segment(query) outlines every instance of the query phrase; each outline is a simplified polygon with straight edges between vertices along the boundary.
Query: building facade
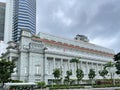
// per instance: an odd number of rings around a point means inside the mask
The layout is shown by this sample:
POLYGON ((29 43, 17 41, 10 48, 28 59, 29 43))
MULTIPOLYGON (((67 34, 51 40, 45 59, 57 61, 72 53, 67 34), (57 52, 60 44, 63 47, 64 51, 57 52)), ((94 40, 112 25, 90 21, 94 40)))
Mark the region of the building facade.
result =
POLYGON ((6 35, 5 42, 6 42, 14 40, 16 42, 20 40, 21 30, 21 29, 25 29, 24 28, 28 30, 33 34, 37 33, 36 32, 36 0, 7 0, 7 11, 6 11, 8 15, 6 15, 6 33, 5 37, 6 35), (9 35, 8 32, 8 31, 10 31, 9 35))
POLYGON ((4 37, 4 41, 7 45, 7 42, 14 40, 12 39, 13 25, 13 0, 7 0, 6 3, 6 9, 5 14, 6 12, 5 17, 5 26, 4 37))
POLYGON ((32 34, 26 30, 23 30, 22 33, 19 45, 18 43, 10 42, 6 52, 3 56, 3 58, 4 58, 15 61, 17 68, 16 66, 15 71, 17 72, 13 73, 12 78, 15 79, 16 79, 29 82, 35 82, 44 81, 48 84, 50 84, 52 83, 52 79, 54 79, 53 72, 54 69, 59 68, 62 72, 61 78, 65 78, 67 69, 68 70, 72 70, 73 74, 70 78, 72 79, 76 79, 76 64, 74 63, 70 63, 70 60, 76 57, 77 58, 81 58, 79 63, 78 66, 80 68, 84 71, 84 78, 82 79, 88 79, 89 68, 90 69, 95 69, 96 75, 95 79, 101 78, 98 73, 103 67, 103 65, 109 61, 112 61, 114 53, 113 50, 96 45, 92 44, 88 42, 81 41, 75 40, 70 40, 58 37, 43 33, 40 33, 36 36, 32 36, 32 34))
POLYGON ((0 41, 3 41, 4 39, 4 30, 5 18, 5 12, 6 4, 1 2, 0 3, 0 41))
POLYGON ((20 33, 22 28, 24 29, 24 28, 28 30, 30 30, 31 33, 34 34, 36 33, 36 0, 14 0, 14 4, 12 5, 14 5, 13 9, 14 7, 13 22, 13 40, 16 41, 14 42, 19 41, 20 37, 20 33))

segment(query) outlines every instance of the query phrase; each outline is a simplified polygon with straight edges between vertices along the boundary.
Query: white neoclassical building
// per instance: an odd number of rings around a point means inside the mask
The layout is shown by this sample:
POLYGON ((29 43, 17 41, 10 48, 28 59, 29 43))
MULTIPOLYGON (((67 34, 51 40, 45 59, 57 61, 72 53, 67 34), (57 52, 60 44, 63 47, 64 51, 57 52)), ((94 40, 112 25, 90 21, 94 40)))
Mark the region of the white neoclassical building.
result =
POLYGON ((88 79, 88 73, 91 68, 95 69, 96 73, 97 74, 95 78, 101 78, 98 73, 98 71, 102 69, 104 64, 109 61, 112 61, 113 59, 114 51, 110 49, 103 47, 90 43, 89 42, 88 38, 82 35, 77 35, 74 40, 70 40, 63 38, 58 37, 43 33, 39 33, 38 35, 34 36, 30 35, 32 34, 26 30, 23 30, 21 34, 21 39, 19 43, 17 43, 9 42, 9 47, 8 45, 7 52, 2 56, 10 60, 14 60, 16 64, 15 73, 12 74, 12 78, 24 81, 33 82, 44 81, 49 84, 54 77, 52 73, 55 68, 60 68, 62 71, 62 77, 63 79, 66 75, 66 71, 68 70, 72 70, 73 74, 71 77, 72 79, 76 79, 76 64, 74 63, 70 63, 70 60, 76 57, 78 58, 81 57, 79 65, 79 69, 80 67, 84 72, 84 79, 88 79))

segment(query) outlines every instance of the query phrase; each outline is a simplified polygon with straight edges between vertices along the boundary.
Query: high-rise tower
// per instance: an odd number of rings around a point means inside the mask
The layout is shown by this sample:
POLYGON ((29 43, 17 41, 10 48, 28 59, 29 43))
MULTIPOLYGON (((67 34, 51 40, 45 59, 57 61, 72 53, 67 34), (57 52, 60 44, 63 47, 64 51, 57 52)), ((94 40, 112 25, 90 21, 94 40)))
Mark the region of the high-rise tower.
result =
POLYGON ((7 0, 6 5, 5 18, 5 25, 4 38, 4 42, 6 43, 10 41, 12 41, 12 37, 13 25, 13 0, 7 0))
POLYGON ((4 38, 4 29, 5 17, 5 3, 1 2, 0 3, 0 42, 2 40, 3 42, 4 38))
POLYGON ((19 40, 21 36, 20 37, 21 29, 26 29, 30 31, 31 31, 32 34, 35 34, 36 32, 36 0, 14 0, 13 5, 14 10, 13 8, 14 12, 13 13, 13 33, 12 37, 13 35, 13 39, 16 43, 16 41, 20 41, 19 40))
POLYGON ((6 14, 7 12, 6 17, 6 24, 5 29, 6 27, 5 31, 6 35, 5 36, 5 41, 7 44, 7 42, 12 40, 16 42, 18 42, 20 39, 21 29, 25 29, 30 31, 33 34, 37 33, 36 32, 36 0, 7 0, 7 9, 6 14))

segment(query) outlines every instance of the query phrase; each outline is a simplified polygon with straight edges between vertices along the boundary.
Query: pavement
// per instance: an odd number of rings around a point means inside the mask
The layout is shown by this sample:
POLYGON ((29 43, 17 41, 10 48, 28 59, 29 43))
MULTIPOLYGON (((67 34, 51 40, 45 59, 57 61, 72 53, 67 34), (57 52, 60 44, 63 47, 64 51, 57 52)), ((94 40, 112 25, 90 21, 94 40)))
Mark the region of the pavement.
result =
MULTIPOLYGON (((110 87, 108 88, 92 88, 80 89, 56 89, 59 90, 120 90, 120 87, 110 87)), ((46 89, 41 89, 44 90, 50 90, 48 88, 46 89)), ((34 89, 37 90, 42 90, 40 89, 34 89)))
POLYGON ((76 90, 120 90, 120 87, 109 87, 107 88, 94 88, 82 89, 73 89, 76 90))

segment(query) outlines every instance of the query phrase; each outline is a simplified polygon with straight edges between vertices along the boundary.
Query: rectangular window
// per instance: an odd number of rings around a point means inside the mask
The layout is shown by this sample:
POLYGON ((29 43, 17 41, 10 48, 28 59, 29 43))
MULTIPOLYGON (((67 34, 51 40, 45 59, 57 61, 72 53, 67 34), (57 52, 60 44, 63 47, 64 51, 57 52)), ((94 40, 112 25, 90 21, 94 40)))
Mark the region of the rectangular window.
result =
POLYGON ((27 74, 27 67, 24 68, 25 74, 27 74))
POLYGON ((35 68, 35 75, 40 75, 40 65, 36 65, 35 68))

